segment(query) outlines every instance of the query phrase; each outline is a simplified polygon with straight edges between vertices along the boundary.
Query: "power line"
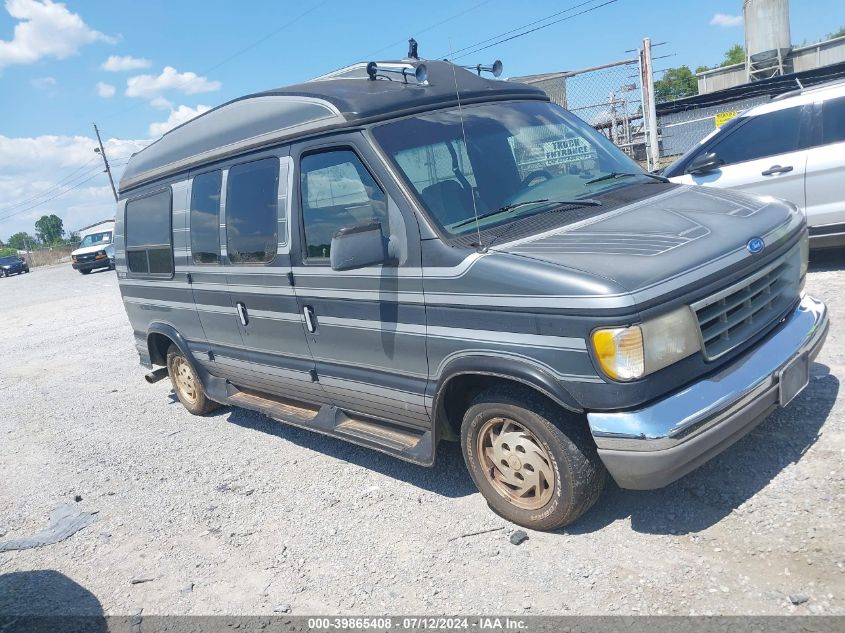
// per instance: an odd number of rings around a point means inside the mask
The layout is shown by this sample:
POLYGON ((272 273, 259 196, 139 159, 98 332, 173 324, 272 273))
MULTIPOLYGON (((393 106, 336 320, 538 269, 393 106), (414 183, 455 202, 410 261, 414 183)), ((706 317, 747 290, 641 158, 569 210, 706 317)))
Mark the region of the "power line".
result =
MULTIPOLYGON (((296 16, 273 31, 232 54, 215 64, 200 71, 200 75, 206 75, 229 62, 233 59, 252 49, 276 35, 283 30, 291 26, 303 18, 325 5, 330 0, 322 0, 322 1, 296 16)), ((108 120, 134 110, 146 103, 143 101, 139 101, 133 105, 109 115, 101 117, 101 120, 108 120)), ((177 88, 187 80, 183 79, 171 88, 177 88)))
POLYGON ((51 193, 74 178, 73 177, 95 160, 97 159, 95 155, 85 163, 75 169, 60 180, 44 190, 27 198, 18 201, 14 203, 0 208, 0 212, 4 212, 25 205, 51 193))
POLYGON ((252 49, 276 35, 283 30, 289 27, 316 10, 327 4, 328 0, 323 0, 279 27, 270 33, 255 41, 247 46, 232 54, 220 62, 201 72, 206 74, 214 70, 227 63, 236 57, 252 49))
POLYGON ((24 208, 0 217, 0 221, 4 221, 27 212, 35 208, 58 198, 80 187, 100 175, 103 172, 98 168, 96 172, 82 180, 75 183, 64 190, 48 198, 24 208))
MULTIPOLYGON (((618 2, 618 0, 608 0, 601 4, 585 9, 579 12, 547 23, 528 30, 520 32, 514 35, 500 39, 489 44, 475 48, 471 46, 465 48, 472 48, 472 49, 454 58, 456 60, 492 47, 524 36, 535 32, 564 21, 572 19, 578 16, 586 14, 608 5, 618 2)), ((585 2, 570 9, 571 10, 589 3, 585 2)), ((513 33, 512 29, 509 33, 513 33)), ((525 28, 524 26, 519 28, 525 28)), ((537 22, 532 23, 536 24, 537 22)))
MULTIPOLYGON (((563 15, 579 8, 596 2, 598 0, 587 0, 564 10, 556 12, 539 19, 479 41, 459 49, 449 52, 448 56, 457 59, 458 55, 473 48, 487 43, 497 39, 517 32, 535 25, 540 24, 558 16, 563 15)), ((447 55, 441 55, 439 58, 447 57, 447 55)), ((466 55, 460 55, 461 58, 466 55)))
MULTIPOLYGON (((416 36, 430 31, 470 12, 475 10, 492 1, 493 0, 485 0, 448 17, 436 23, 422 29, 414 29, 414 36, 416 36)), ((371 58, 386 50, 387 50, 404 43, 407 40, 399 40, 387 45, 374 52, 367 55, 366 58, 371 58)))

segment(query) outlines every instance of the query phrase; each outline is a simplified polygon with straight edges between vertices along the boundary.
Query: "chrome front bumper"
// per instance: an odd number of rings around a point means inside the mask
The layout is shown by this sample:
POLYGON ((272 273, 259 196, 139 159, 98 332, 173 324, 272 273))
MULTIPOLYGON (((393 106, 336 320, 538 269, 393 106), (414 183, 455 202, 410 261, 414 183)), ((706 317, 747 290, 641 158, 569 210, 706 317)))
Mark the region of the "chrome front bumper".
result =
POLYGON ((702 464, 729 446, 751 430, 780 404, 779 370, 805 353, 812 362, 822 346, 829 328, 826 304, 805 295, 800 303, 778 327, 754 348, 721 370, 688 386, 675 394, 639 410, 623 412, 594 412, 588 414, 588 421, 601 458, 608 470, 620 487, 631 489, 653 489, 669 484, 702 464))

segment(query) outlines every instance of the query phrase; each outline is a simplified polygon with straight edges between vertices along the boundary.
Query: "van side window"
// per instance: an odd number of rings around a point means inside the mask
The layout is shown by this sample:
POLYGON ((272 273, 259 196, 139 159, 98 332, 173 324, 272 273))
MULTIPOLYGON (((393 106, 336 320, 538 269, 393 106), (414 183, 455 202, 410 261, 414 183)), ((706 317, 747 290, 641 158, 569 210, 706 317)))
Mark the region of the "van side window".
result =
POLYGON ((219 260, 219 215, 222 175, 220 170, 197 175, 193 180, 191 192, 190 221, 191 247, 194 264, 217 264, 219 260))
POLYGON ((156 275, 172 275, 173 269, 171 219, 171 192, 169 188, 154 194, 129 201, 126 205, 126 253, 129 272, 156 275))
POLYGON ((729 165, 795 151, 807 145, 799 137, 802 107, 798 106, 755 116, 720 141, 713 144, 709 149, 721 159, 725 165, 729 165))
POLYGON ((228 172, 226 206, 227 248, 229 260, 233 263, 263 263, 271 261, 275 256, 277 245, 277 208, 279 172, 279 158, 272 157, 234 166, 228 172))
POLYGON ((321 152, 304 156, 301 160, 300 175, 301 203, 306 245, 306 257, 311 258, 329 258, 331 241, 339 228, 369 223, 374 220, 380 222, 383 236, 389 238, 389 230, 385 194, 353 151, 344 149, 321 152))
POLYGON ((845 142, 845 96, 840 98, 828 100, 823 102, 822 107, 823 144, 827 144, 845 142))

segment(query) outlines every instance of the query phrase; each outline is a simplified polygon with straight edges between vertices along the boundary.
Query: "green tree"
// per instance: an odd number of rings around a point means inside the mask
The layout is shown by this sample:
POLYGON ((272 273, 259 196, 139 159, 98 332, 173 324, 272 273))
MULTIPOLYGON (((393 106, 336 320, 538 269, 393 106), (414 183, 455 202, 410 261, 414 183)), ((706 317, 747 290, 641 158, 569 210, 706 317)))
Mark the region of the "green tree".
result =
POLYGON ((740 44, 736 44, 724 53, 722 62, 717 66, 707 66, 703 65, 696 68, 696 73, 699 73, 718 68, 746 62, 746 53, 744 47, 740 44))
POLYGON ((10 237, 7 243, 8 246, 16 250, 25 250, 29 247, 31 249, 36 242, 36 239, 24 232, 18 232, 10 237))
POLYGON ((720 66, 723 67, 746 62, 746 53, 744 47, 740 44, 736 44, 724 53, 724 59, 720 66))
POLYGON ((845 26, 841 27, 836 31, 831 33, 827 33, 826 39, 831 39, 845 36, 845 26))
POLYGON ((81 240, 78 231, 72 231, 68 236, 65 241, 66 244, 70 246, 78 246, 81 240))
POLYGON ((46 244, 52 244, 60 242, 65 232, 63 226, 63 221, 59 217, 53 214, 43 216, 35 223, 36 233, 40 241, 46 244))
POLYGON ((665 71, 662 78, 654 82, 655 90, 655 97, 657 102, 661 102, 678 99, 698 94, 697 79, 688 66, 685 65, 677 68, 670 68, 665 71))

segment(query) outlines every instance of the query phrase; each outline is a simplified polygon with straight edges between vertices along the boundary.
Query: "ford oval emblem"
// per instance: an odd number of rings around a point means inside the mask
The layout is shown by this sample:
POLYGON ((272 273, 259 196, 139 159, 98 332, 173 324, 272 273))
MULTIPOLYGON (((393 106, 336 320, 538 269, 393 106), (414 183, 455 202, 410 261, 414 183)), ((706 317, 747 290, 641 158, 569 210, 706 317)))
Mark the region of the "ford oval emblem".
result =
POLYGON ((764 248, 765 244, 763 239, 759 237, 753 237, 747 242, 746 247, 748 251, 752 254, 757 254, 761 252, 764 248))

